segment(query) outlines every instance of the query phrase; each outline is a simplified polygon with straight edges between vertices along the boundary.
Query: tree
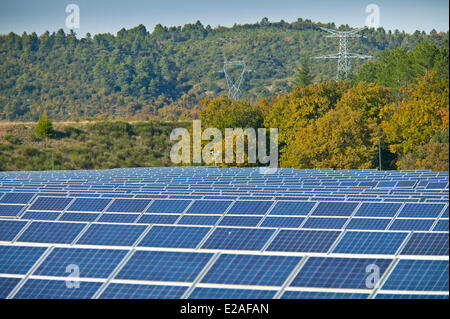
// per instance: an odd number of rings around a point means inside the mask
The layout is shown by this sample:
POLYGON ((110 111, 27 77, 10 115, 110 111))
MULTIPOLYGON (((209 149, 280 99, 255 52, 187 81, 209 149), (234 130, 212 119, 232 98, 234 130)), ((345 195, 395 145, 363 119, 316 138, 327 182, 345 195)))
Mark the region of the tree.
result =
POLYGON ((295 76, 294 82, 295 86, 299 86, 301 87, 309 85, 312 83, 313 77, 310 73, 310 67, 308 62, 306 58, 301 61, 301 66, 298 70, 296 75, 295 76))
POLYGON ((36 135, 41 138, 49 138, 53 137, 55 133, 54 132, 52 123, 48 118, 47 112, 44 112, 39 119, 36 127, 35 130, 36 135))

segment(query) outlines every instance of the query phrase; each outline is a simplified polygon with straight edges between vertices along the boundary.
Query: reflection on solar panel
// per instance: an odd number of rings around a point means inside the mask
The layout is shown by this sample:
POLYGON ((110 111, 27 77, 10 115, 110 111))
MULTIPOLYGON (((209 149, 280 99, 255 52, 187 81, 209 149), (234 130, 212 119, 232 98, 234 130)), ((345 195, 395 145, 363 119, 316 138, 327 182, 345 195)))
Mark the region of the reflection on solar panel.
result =
POLYGON ((0 298, 209 298, 362 299, 387 298, 391 299, 448 298, 448 173, 425 171, 388 171, 366 170, 352 171, 279 169, 269 174, 262 173, 258 168, 166 167, 85 171, 19 172, 0 172, 0 298), (78 282, 67 280, 73 270, 79 278, 78 282), (80 288, 70 288, 75 282, 80 288))

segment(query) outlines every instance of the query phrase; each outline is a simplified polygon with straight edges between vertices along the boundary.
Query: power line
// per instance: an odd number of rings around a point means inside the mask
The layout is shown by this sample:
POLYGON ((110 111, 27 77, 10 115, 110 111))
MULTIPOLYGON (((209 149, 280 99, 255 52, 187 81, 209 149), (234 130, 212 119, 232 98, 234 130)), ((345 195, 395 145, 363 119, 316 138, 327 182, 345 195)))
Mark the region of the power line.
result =
POLYGON ((368 55, 363 55, 355 53, 350 53, 348 50, 348 39, 353 38, 366 37, 357 33, 364 29, 358 29, 347 31, 339 31, 326 28, 320 27, 323 31, 325 31, 331 34, 326 37, 335 37, 339 38, 339 53, 326 55, 315 57, 317 59, 338 59, 338 62, 336 79, 340 80, 348 78, 351 66, 350 61, 351 58, 366 59, 373 57, 368 55))

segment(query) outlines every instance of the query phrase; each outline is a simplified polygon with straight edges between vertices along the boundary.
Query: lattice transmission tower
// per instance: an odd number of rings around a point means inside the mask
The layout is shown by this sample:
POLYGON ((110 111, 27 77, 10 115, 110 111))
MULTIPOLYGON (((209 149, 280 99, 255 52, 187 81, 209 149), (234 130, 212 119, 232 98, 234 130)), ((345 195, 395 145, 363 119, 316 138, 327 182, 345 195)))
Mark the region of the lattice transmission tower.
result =
POLYGON ((372 58, 372 56, 359 54, 355 53, 350 53, 348 50, 348 39, 353 38, 366 37, 357 33, 364 29, 358 29, 347 31, 339 31, 321 27, 319 27, 323 30, 331 34, 326 37, 339 37, 339 53, 326 55, 315 57, 315 59, 338 59, 338 62, 336 79, 339 80, 348 78, 351 66, 350 59, 354 58, 363 59, 367 59, 372 58))
POLYGON ((240 88, 244 80, 246 73, 257 72, 247 68, 245 60, 239 61, 224 61, 223 69, 218 72, 224 73, 226 80, 228 88, 228 96, 233 100, 237 100, 242 98, 242 92, 240 88), (233 67, 242 67, 242 69, 239 77, 235 80, 230 76, 229 69, 233 67))

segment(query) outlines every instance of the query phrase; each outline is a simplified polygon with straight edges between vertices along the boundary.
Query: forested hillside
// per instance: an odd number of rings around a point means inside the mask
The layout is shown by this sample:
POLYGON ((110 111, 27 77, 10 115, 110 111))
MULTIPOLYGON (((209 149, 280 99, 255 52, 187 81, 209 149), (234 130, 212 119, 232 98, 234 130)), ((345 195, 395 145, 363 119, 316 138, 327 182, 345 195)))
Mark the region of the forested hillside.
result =
MULTIPOLYGON (((286 93, 291 91, 296 74, 302 60, 308 62, 314 82, 320 82, 335 77, 336 60, 312 60, 314 56, 333 53, 339 49, 336 39, 326 38, 318 26, 335 28, 335 24, 322 24, 300 19, 294 23, 279 22, 275 23, 264 19, 259 23, 250 25, 236 25, 230 28, 204 26, 199 22, 181 27, 166 27, 159 25, 150 33, 141 25, 129 30, 121 29, 116 35, 104 34, 79 38, 73 33, 65 34, 62 29, 55 33, 17 35, 12 33, 0 36, 0 120, 36 120, 45 110, 53 120, 88 118, 99 115, 141 119, 156 118, 170 120, 189 119, 196 115, 200 100, 206 97, 212 98, 226 93, 226 84, 223 75, 217 71, 221 69, 224 60, 245 59, 249 68, 257 71, 248 74, 243 89, 246 100, 256 103, 262 98, 269 98, 278 93, 286 93)), ((377 56, 385 50, 397 48, 400 55, 414 48, 422 39, 434 45, 432 54, 438 54, 442 45, 448 46, 448 33, 419 33, 409 34, 378 29, 361 31, 368 37, 350 41, 350 51, 377 56)), ((354 77, 358 81, 379 82, 386 86, 399 88, 424 70, 413 70, 409 60, 399 67, 395 76, 389 74, 396 71, 387 66, 385 70, 376 69, 376 60, 354 77)), ((353 61, 355 74, 363 61, 353 61)), ((380 59, 387 59, 388 55, 381 55, 380 59)), ((427 55, 421 55, 428 59, 435 59, 427 55)))

